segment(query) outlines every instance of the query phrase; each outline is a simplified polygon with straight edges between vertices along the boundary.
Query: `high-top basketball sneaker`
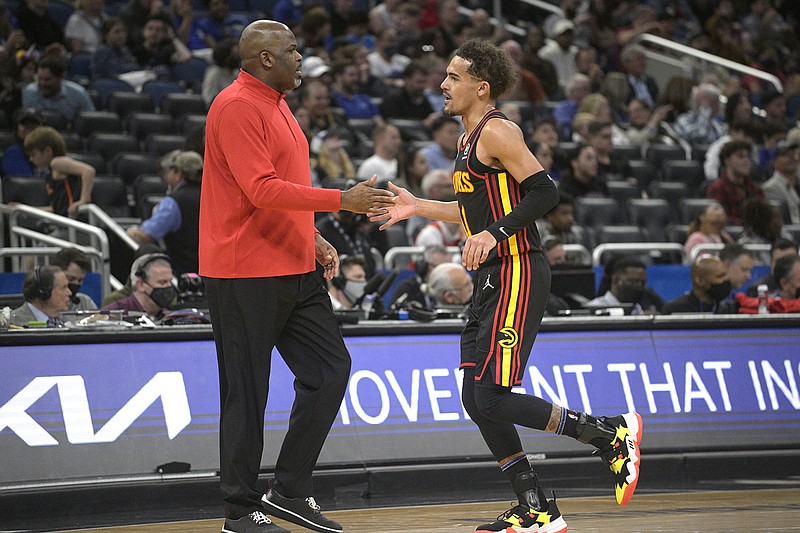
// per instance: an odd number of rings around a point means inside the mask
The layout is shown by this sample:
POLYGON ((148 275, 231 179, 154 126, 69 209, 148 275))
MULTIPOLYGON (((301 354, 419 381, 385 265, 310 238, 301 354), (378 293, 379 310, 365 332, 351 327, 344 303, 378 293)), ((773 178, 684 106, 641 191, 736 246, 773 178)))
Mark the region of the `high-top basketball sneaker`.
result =
POLYGON ((513 488, 519 500, 515 505, 498 517, 496 522, 479 526, 475 531, 479 533, 494 533, 498 532, 509 533, 564 533, 568 530, 567 525, 557 507, 555 498, 549 501, 540 487, 534 471, 519 473, 513 481, 513 488))

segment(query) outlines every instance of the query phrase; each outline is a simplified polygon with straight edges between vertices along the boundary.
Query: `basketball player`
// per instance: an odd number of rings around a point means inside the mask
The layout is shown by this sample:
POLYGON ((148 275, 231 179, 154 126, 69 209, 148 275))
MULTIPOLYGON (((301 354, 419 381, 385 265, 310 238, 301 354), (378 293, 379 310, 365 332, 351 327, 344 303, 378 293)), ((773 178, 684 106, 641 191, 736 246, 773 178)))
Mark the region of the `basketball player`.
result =
POLYGON ((471 40, 456 51, 441 85, 445 99, 444 114, 461 117, 465 131, 460 139, 453 178, 457 201, 443 202, 421 199, 390 183, 390 189, 399 196, 394 206, 371 213, 372 221, 385 221, 381 229, 413 215, 462 224, 467 237, 461 260, 467 269, 475 271, 474 289, 461 339, 461 367, 464 373, 462 402, 517 494, 519 503, 498 517, 497 521, 477 528, 478 532, 563 532, 568 529, 554 499, 548 501, 524 452, 515 424, 568 436, 597 448, 615 476, 617 504, 627 505, 638 481, 642 418, 636 413, 599 418, 555 405, 532 395, 512 394, 512 387, 519 385, 546 306, 550 284, 549 269, 534 221, 558 203, 556 186, 526 146, 520 128, 494 108, 496 99, 515 83, 515 69, 508 55, 487 41, 471 40))

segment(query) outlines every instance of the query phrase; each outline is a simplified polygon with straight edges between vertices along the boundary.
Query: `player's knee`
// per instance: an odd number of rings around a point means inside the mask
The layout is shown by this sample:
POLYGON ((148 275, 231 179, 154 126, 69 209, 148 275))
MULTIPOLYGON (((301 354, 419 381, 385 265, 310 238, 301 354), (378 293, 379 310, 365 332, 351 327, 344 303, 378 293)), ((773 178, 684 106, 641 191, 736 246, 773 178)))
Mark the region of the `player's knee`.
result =
POLYGON ((498 413, 502 399, 502 395, 496 387, 486 386, 476 386, 474 395, 477 412, 482 416, 491 420, 498 420, 498 413))

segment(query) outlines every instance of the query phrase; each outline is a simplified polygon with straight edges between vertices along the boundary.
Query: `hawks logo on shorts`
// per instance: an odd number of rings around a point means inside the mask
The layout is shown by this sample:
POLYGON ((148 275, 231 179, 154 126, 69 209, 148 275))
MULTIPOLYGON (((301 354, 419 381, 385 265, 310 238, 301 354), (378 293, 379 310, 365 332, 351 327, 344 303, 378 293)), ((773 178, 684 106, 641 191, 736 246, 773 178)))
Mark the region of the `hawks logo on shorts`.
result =
POLYGON ((498 345, 504 348, 512 348, 516 346, 519 340, 519 336, 516 330, 512 327, 505 327, 499 330, 500 335, 505 337, 498 340, 498 345))

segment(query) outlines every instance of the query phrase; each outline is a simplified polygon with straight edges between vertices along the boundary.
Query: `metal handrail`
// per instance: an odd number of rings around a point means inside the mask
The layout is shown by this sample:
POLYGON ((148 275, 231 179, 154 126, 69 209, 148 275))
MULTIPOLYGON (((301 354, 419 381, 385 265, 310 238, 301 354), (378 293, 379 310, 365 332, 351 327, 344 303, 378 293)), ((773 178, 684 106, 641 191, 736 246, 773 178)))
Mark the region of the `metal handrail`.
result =
MULTIPOLYGON (((396 246, 387 251, 384 257, 384 264, 385 268, 392 269, 394 268, 394 260, 396 256, 401 255, 413 256, 416 255, 421 256, 425 250, 425 246, 396 246)), ((446 247, 446 252, 454 254, 460 254, 461 250, 458 246, 446 247)))
MULTIPOLYGON (((501 0, 493 0, 493 15, 489 20, 493 26, 501 26, 508 32, 522 37, 528 34, 526 30, 508 22, 505 22, 505 18, 502 13, 501 0)), ((564 13, 561 8, 541 0, 519 0, 520 2, 545 11, 564 17, 564 13)), ((458 6, 457 11, 462 14, 471 17, 474 12, 474 10, 462 6, 458 6)))
POLYGON ((101 223, 124 243, 134 251, 139 248, 139 243, 132 239, 117 221, 95 204, 91 203, 89 204, 83 204, 78 206, 78 213, 87 213, 90 225, 96 226, 101 223))
POLYGON ((595 266, 601 265, 600 260, 602 257, 603 253, 616 251, 621 252, 648 252, 652 251, 671 252, 676 252, 680 254, 683 263, 686 261, 686 253, 683 245, 676 243, 650 242, 637 242, 635 243, 606 243, 596 246, 592 254, 592 264, 595 266))
POLYGON ((779 93, 783 93, 783 86, 780 80, 776 76, 740 63, 735 62, 673 41, 668 39, 647 33, 643 33, 635 37, 633 41, 638 43, 645 42, 666 48, 676 52, 691 56, 707 62, 721 66, 727 69, 749 75, 767 82, 773 85, 779 93))
POLYGON ((584 246, 580 244, 564 244, 563 246, 567 256, 572 255, 579 255, 581 260, 581 264, 590 265, 592 260, 592 256, 588 249, 584 246))
POLYGON ((18 235, 13 229, 19 226, 18 222, 19 216, 26 215, 45 220, 68 230, 70 246, 74 245, 75 240, 74 235, 77 231, 86 234, 90 237, 92 246, 99 250, 103 257, 103 272, 109 275, 104 275, 103 286, 104 294, 108 294, 110 286, 110 249, 107 235, 104 230, 76 220, 65 217, 23 204, 17 204, 11 211, 9 217, 10 237, 12 247, 19 246, 19 240, 18 235))
MULTIPOLYGON (((719 252, 724 248, 725 244, 719 243, 705 243, 703 244, 699 244, 692 248, 690 255, 690 261, 693 263, 699 255, 704 253, 719 252)), ((762 244, 751 243, 747 244, 742 244, 744 248, 752 252, 768 252, 772 249, 770 244, 762 244)))
MULTIPOLYGON (((102 252, 96 248, 84 246, 62 239, 26 228, 19 226, 11 227, 11 235, 19 236, 34 242, 39 242, 58 247, 56 253, 62 248, 72 247, 80 250, 97 261, 93 263, 93 270, 100 272, 103 295, 108 295, 111 291, 111 284, 110 263, 104 260, 102 252)), ((18 248, 23 250, 27 247, 20 247, 18 248)))

